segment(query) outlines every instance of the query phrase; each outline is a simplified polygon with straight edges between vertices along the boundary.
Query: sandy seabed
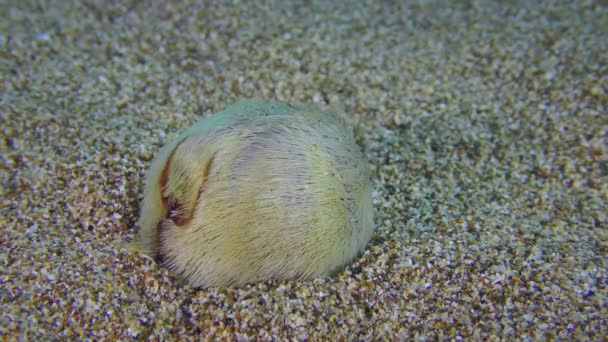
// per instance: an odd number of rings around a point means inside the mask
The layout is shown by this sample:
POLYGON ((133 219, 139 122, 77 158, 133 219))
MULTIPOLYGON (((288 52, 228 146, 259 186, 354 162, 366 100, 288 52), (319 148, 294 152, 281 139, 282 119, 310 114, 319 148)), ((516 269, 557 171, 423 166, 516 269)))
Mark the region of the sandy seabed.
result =
POLYGON ((255 340, 605 340, 608 330, 608 8, 603 1, 318 1, 191 1, 3 1, 0 5, 0 162, 0 338, 4 340, 175 340, 198 339, 255 340), (201 117, 215 112, 238 99, 258 98, 333 106, 362 124, 357 138, 365 148, 374 176, 377 231, 364 254, 336 276, 306 282, 272 281, 236 288, 191 289, 149 258, 129 251, 125 244, 135 236, 143 176, 158 148, 201 117))

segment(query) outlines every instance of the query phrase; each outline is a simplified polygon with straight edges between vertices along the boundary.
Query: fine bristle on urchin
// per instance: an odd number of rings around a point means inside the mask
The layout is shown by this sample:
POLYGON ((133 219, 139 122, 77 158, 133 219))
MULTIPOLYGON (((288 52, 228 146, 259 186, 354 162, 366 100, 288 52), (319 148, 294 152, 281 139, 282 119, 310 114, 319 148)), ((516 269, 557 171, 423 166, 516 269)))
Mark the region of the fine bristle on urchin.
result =
POLYGON ((346 122, 336 114, 299 105, 255 101, 238 103, 209 118, 202 119, 159 153, 147 176, 137 239, 143 252, 159 258, 168 267, 195 287, 240 285, 269 279, 308 279, 326 275, 342 267, 360 253, 370 239, 374 226, 368 165, 346 122))

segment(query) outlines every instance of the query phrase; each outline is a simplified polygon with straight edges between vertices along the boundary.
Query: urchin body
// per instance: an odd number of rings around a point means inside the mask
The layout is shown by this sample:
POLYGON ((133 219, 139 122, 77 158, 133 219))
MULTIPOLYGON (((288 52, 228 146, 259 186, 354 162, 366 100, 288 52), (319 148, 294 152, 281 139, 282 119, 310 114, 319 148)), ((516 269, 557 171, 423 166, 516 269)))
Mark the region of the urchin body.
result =
POLYGON ((201 120, 160 151, 147 174, 136 245, 140 250, 155 257, 195 287, 226 286, 271 279, 309 279, 326 275, 341 268, 364 249, 374 229, 371 189, 368 166, 347 125, 335 114, 303 106, 261 101, 248 101, 235 104, 216 114, 201 120))

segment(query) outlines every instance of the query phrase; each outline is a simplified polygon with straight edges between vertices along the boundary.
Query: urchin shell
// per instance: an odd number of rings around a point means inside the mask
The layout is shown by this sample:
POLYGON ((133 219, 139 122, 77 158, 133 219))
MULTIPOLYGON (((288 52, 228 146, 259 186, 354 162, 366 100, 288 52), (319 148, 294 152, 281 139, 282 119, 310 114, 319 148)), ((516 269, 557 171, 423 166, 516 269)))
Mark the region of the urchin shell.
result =
POLYGON ((246 283, 271 279, 309 279, 326 275, 341 268, 364 249, 374 230, 370 176, 366 161, 348 126, 337 114, 306 106, 264 101, 245 101, 237 103, 214 115, 202 119, 160 150, 147 173, 136 244, 139 250, 154 257, 195 287, 242 285, 246 283))

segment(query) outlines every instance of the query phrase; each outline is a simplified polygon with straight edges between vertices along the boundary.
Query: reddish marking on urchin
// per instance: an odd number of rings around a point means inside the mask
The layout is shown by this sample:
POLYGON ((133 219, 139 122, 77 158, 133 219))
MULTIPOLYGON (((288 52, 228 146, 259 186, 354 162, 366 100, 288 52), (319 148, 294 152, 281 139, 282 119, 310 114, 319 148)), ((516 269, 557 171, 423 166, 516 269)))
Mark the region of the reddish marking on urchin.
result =
MULTIPOLYGON (((164 207, 167 213, 165 217, 167 219, 171 219, 177 227, 182 227, 188 224, 193 218, 194 208, 186 208, 177 198, 172 195, 165 196, 164 193, 169 177, 169 171, 175 152, 179 146, 185 139, 178 143, 169 156, 161 175, 159 183, 161 191, 161 199, 164 207)), ((204 167, 203 174, 203 181, 197 195, 195 203, 198 203, 201 195, 205 189, 211 167, 215 157, 215 153, 209 160, 204 167)))
POLYGON ((187 212, 181 203, 172 195, 165 196, 164 193, 166 187, 169 179, 170 167, 175 153, 179 146, 185 139, 180 141, 171 152, 164 167, 159 181, 162 203, 166 211, 165 219, 171 219, 174 223, 176 225, 181 227, 187 224, 192 218, 192 212, 186 217, 187 212))

